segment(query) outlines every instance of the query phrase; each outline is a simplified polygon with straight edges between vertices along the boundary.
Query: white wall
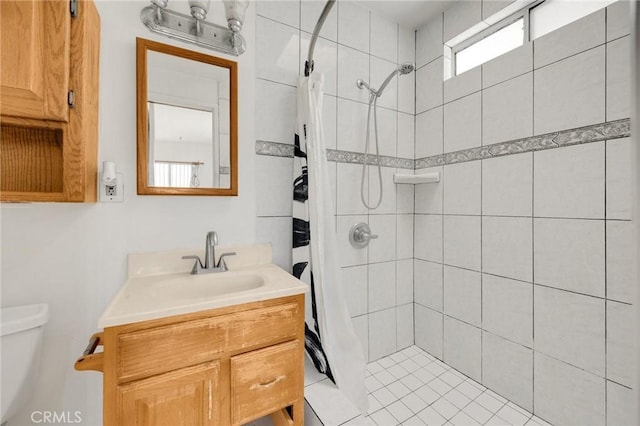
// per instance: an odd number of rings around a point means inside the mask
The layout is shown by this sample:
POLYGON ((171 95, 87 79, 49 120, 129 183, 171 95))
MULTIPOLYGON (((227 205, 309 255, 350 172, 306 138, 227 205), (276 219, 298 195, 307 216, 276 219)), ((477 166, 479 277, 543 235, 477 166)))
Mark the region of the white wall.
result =
MULTIPOLYGON (((125 180, 125 202, 121 204, 4 204, 0 205, 2 253, 1 263, 2 306, 44 302, 49 304, 51 318, 45 329, 42 366, 37 389, 30 403, 10 424, 31 424, 30 414, 33 410, 82 411, 83 424, 98 425, 102 423, 102 377, 99 373, 73 371, 73 364, 84 348, 91 333, 95 332, 97 319, 125 280, 127 253, 178 248, 202 248, 207 230, 217 230, 222 243, 248 243, 254 240, 255 227, 254 154, 254 5, 250 6, 243 32, 249 44, 247 52, 238 59, 239 69, 239 197, 165 197, 136 195, 136 124, 135 37, 142 37, 195 50, 201 49, 151 34, 139 20, 139 11, 147 2, 97 1, 101 20, 100 119, 99 159, 115 161, 125 180)), ((210 51, 200 50, 204 53, 219 55, 210 51)))

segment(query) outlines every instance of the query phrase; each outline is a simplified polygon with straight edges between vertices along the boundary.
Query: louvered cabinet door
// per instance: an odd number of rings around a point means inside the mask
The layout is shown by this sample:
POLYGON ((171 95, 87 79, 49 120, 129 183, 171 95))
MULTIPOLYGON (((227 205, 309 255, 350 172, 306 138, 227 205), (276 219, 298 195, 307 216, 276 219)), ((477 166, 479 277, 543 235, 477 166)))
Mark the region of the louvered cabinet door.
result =
POLYGON ((43 1, 21 0, 1 0, 0 5, 0 90, 2 94, 0 105, 0 114, 6 116, 68 122, 68 109, 67 96, 69 89, 70 59, 70 29, 71 17, 69 0, 49 0, 43 1))
POLYGON ((185 368, 145 379, 118 386, 117 399, 121 402, 117 416, 117 425, 154 426, 207 426, 220 425, 220 415, 219 362, 216 361, 185 368))

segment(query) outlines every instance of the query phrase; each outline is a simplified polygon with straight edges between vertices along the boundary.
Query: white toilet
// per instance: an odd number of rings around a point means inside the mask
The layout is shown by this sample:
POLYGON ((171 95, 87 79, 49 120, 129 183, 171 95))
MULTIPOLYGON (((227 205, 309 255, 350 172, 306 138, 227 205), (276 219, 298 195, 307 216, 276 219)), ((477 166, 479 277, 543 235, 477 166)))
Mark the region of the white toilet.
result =
POLYGON ((40 350, 44 326, 49 320, 49 308, 47 304, 28 305, 0 308, 1 385, 2 392, 0 425, 11 418, 32 394, 35 380, 38 371, 40 359, 40 350))

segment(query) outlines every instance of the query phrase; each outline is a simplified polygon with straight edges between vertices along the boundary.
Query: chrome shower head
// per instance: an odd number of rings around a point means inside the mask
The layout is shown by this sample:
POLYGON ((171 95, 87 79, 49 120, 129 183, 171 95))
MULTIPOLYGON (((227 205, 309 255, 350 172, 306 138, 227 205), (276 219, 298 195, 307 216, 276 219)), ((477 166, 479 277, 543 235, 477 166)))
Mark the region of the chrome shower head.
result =
POLYGON ((405 75, 411 73, 415 69, 414 65, 409 63, 403 63, 388 76, 376 92, 377 97, 380 97, 383 91, 393 78, 397 74, 405 75))
POLYGON ((401 75, 405 75, 410 73, 410 72, 414 71, 415 67, 413 64, 409 63, 404 63, 400 65, 398 69, 401 75))

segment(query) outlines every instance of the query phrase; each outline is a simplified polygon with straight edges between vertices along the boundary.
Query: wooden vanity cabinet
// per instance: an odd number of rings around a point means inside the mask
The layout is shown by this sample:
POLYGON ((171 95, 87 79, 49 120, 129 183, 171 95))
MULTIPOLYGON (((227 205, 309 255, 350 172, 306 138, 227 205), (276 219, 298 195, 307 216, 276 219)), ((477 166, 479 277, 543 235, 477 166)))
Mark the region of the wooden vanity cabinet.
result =
POLYGON ((297 295, 107 328, 103 332, 104 425, 240 425, 270 414, 276 425, 302 425, 304 401, 304 295, 297 295))
POLYGON ((0 46, 2 53, 0 66, 0 201, 96 201, 97 164, 99 60, 100 20, 95 4, 90 0, 1 0, 0 5, 0 46))

